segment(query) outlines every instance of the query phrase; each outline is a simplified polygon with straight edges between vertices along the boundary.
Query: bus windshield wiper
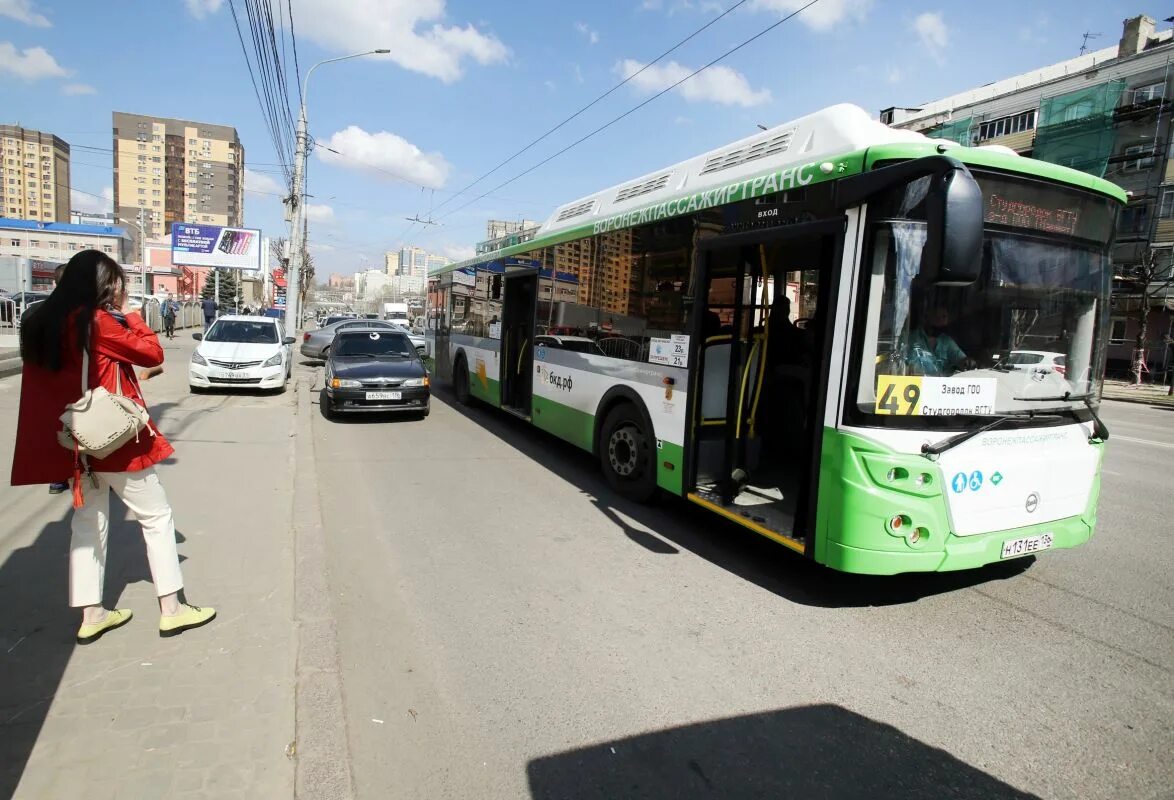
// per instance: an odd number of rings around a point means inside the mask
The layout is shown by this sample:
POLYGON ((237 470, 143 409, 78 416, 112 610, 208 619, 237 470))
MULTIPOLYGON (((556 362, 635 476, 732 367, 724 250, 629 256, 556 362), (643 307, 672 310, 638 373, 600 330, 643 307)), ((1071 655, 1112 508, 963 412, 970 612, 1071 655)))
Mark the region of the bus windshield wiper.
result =
POLYGON ((968 440, 1000 426, 1010 420, 1024 419, 1041 420, 1053 420, 1061 418, 1055 414, 1038 414, 1033 411, 1022 413, 1011 413, 1000 415, 989 423, 979 428, 953 435, 933 444, 923 444, 921 448, 921 454, 928 458, 938 455, 968 440))
POLYGON ((1092 416, 1094 423, 1094 431, 1090 441, 1097 439, 1104 441, 1109 438, 1109 431, 1091 404, 1091 399, 1095 396, 1093 392, 1089 392, 1075 396, 1069 391, 1060 396, 1042 397, 1014 397, 1015 401, 1061 401, 1065 402, 1076 401, 1082 401, 1092 416))

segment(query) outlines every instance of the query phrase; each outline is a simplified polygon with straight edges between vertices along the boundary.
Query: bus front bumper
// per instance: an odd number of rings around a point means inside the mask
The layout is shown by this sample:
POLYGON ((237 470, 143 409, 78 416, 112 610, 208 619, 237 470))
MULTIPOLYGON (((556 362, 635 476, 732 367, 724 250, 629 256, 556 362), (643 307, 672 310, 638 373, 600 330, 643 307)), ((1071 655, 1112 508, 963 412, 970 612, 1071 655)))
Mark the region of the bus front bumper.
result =
POLYGON ((978 568, 992 563, 1010 561, 1050 550, 1076 547, 1088 541, 1092 534, 1092 528, 1083 517, 1071 517, 1044 524, 968 536, 948 535, 944 545, 939 548, 920 550, 910 548, 905 551, 875 550, 850 546, 834 540, 828 542, 824 562, 828 567, 852 573, 891 575, 910 572, 954 571, 978 568), (1003 543, 1043 536, 1050 533, 1051 543, 1049 549, 1003 558, 1003 543))

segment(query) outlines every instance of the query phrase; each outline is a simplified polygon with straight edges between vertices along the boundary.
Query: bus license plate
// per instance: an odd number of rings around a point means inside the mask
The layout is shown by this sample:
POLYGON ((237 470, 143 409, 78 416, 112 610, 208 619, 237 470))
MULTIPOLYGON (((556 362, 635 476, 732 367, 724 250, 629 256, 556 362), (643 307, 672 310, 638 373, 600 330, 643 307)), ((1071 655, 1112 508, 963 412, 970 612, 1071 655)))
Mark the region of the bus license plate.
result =
POLYGON ((1040 535, 1026 537, 1005 541, 1002 546, 1001 559, 1011 558, 1026 555, 1048 549, 1052 547, 1054 538, 1052 533, 1045 533, 1040 535))
POLYGON ((397 391, 369 391, 365 393, 366 400, 400 400, 402 396, 401 392, 397 391))

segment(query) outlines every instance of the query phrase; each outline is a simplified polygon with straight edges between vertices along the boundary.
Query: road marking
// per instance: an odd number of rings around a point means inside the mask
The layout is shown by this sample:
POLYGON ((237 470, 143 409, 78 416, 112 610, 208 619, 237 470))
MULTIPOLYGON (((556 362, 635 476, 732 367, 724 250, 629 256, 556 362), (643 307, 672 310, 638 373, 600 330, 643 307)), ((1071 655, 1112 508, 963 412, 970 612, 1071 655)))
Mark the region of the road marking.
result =
POLYGON ((1161 442, 1119 435, 1111 435, 1110 438, 1112 439, 1161 447, 1170 449, 1174 449, 1174 444, 1161 442))

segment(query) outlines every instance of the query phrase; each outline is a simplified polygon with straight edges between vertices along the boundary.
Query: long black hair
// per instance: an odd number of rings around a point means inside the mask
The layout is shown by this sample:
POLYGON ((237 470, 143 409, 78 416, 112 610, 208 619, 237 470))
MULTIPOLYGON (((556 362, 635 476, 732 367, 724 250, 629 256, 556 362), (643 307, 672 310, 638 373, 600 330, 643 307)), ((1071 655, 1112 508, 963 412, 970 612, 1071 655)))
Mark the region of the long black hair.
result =
POLYGON ((74 349, 79 354, 88 347, 94 314, 99 308, 111 308, 117 304, 126 285, 126 276, 121 266, 108 255, 96 250, 85 250, 74 255, 67 263, 56 288, 34 311, 21 321, 21 354, 24 361, 55 371, 61 369, 67 348, 74 349), (77 318, 75 342, 64 341, 71 319, 76 314, 77 318))

